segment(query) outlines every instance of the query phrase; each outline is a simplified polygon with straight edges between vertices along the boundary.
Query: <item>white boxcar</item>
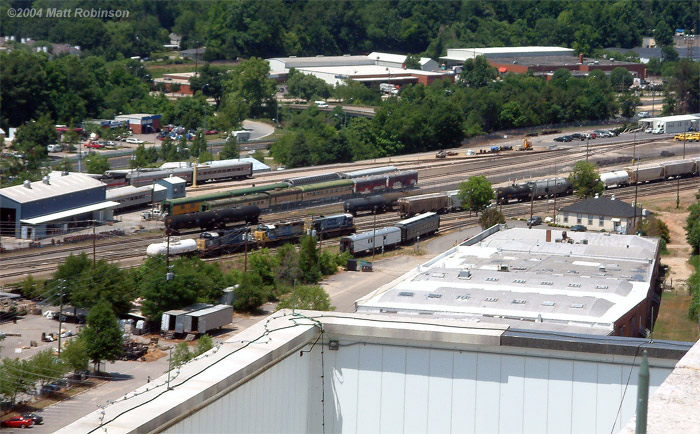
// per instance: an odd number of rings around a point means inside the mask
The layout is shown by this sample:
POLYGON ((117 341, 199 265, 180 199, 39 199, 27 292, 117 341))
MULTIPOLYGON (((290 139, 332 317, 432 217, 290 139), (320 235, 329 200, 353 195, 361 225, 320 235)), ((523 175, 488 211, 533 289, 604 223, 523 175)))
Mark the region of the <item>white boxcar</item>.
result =
POLYGON ((233 307, 229 305, 217 305, 212 307, 185 314, 184 319, 184 333, 205 333, 209 331, 231 323, 233 319, 233 307))
POLYGON ((662 163, 664 170, 664 174, 666 178, 674 177, 679 176, 689 176, 693 174, 694 168, 694 161, 690 159, 684 160, 679 160, 667 162, 662 163))
POLYGON ((600 180, 606 188, 617 186, 622 186, 628 184, 630 179, 629 174, 623 170, 618 170, 620 171, 607 172, 600 174, 600 180))
POLYGON ((340 241, 340 251, 343 252, 347 251, 354 255, 355 254, 370 251, 376 246, 376 248, 389 248, 397 245, 401 243, 401 230, 396 227, 385 227, 372 231, 368 231, 363 233, 342 237, 340 241))
POLYGON ((624 169, 629 173, 631 183, 639 183, 646 182, 664 180, 664 169, 662 165, 658 163, 654 164, 628 168, 624 169))

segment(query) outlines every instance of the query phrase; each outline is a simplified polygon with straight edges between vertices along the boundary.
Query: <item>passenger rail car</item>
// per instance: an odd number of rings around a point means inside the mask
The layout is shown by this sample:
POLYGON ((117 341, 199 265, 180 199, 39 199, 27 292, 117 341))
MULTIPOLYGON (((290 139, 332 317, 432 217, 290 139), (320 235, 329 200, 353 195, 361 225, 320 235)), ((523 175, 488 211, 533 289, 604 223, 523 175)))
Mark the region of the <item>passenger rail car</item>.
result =
POLYGON ((131 171, 126 174, 127 183, 132 186, 139 187, 153 184, 158 180, 173 176, 179 177, 185 180, 188 185, 192 183, 192 168, 172 168, 174 169, 154 170, 141 170, 131 171))
POLYGON ((167 200, 163 201, 161 207, 162 211, 172 216, 197 212, 202 211, 207 211, 206 207, 202 207, 204 203, 221 199, 230 198, 254 194, 281 188, 287 188, 287 183, 272 183, 248 188, 231 190, 217 193, 213 193, 204 195, 167 200))
POLYGON ((342 179, 341 175, 338 173, 326 173, 328 174, 315 175, 300 177, 286 179, 285 182, 290 186, 297 186, 328 182, 335 181, 342 179))
POLYGON ((342 237, 340 241, 340 252, 348 252, 353 255, 368 252, 375 250, 385 250, 396 246, 401 243, 401 229, 397 227, 384 227, 379 229, 342 237))
POLYGON ((345 172, 340 174, 342 178, 347 179, 364 178, 362 177, 376 176, 396 172, 399 170, 394 166, 383 166, 379 167, 359 170, 355 171, 345 172))
POLYGON ((167 191, 165 187, 158 185, 148 186, 139 187, 127 186, 111 189, 106 191, 106 200, 111 201, 118 202, 119 206, 115 210, 115 212, 120 212, 124 210, 140 207, 153 203, 157 203, 161 202, 165 199, 167 191))

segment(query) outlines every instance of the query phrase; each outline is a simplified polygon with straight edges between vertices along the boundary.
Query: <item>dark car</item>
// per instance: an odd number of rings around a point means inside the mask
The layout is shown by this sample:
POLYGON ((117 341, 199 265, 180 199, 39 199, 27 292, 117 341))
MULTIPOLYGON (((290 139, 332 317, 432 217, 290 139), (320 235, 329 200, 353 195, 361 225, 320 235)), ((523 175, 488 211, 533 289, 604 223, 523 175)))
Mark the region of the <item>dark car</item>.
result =
POLYGON ((585 135, 581 133, 574 133, 569 136, 573 140, 578 140, 582 141, 585 140, 585 135))
POLYGON ((586 231, 586 227, 582 225, 575 225, 571 227, 570 230, 576 232, 584 232, 586 231))
POLYGON ((16 428, 25 428, 33 426, 34 422, 30 419, 25 418, 20 416, 15 417, 2 421, 1 425, 5 427, 16 428))
POLYGON ((572 140, 571 136, 565 135, 566 136, 561 136, 554 139, 554 141, 559 142, 569 142, 572 140))
POLYGON ((528 219, 527 223, 529 227, 530 226, 534 226, 542 224, 542 218, 538 216, 533 216, 532 218, 528 219))
POLYGON ((34 424, 39 425, 43 424, 43 417, 40 416, 34 413, 29 413, 31 414, 26 414, 22 415, 23 418, 33 420, 34 424))

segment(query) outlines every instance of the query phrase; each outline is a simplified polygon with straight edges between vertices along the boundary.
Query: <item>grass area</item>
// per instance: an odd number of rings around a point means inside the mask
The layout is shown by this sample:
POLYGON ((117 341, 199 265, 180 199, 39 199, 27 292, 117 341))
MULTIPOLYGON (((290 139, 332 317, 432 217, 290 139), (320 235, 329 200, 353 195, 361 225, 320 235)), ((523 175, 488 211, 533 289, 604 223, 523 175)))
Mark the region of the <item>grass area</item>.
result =
POLYGON ((661 303, 660 312, 654 328, 654 339, 685 341, 692 342, 697 341, 700 335, 697 321, 688 320, 688 310, 691 299, 691 295, 681 292, 664 292, 661 303))

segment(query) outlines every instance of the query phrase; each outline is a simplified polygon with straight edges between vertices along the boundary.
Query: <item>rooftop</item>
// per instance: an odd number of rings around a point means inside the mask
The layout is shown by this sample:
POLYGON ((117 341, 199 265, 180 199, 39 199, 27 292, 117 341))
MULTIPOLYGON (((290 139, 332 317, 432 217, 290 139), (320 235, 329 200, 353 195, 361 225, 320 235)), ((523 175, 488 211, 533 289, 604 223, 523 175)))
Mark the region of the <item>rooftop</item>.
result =
POLYGON ((546 242, 546 230, 516 228, 496 232, 471 245, 469 241, 451 249, 355 302, 357 312, 378 312, 458 318, 474 321, 495 321, 546 330, 561 330, 562 326, 585 327, 593 334, 610 334, 616 321, 648 296, 659 240, 632 236, 585 233, 572 233, 567 235, 574 243, 562 242, 562 231, 551 230, 551 242, 546 242))
MULTIPOLYGON (((398 63, 402 64, 406 61, 407 55, 397 54, 378 52, 373 52, 366 56, 372 60, 381 61, 385 61, 398 63)), ((422 57, 418 60, 420 64, 423 65, 431 61, 432 59, 426 57, 422 57)))
POLYGON ((0 195, 19 203, 26 203, 50 198, 58 196, 102 187, 106 188, 105 184, 87 175, 83 174, 70 173, 64 176, 50 176, 48 183, 41 181, 32 182, 28 184, 30 188, 23 185, 18 185, 0 189, 0 195))
POLYGON ((616 217, 625 218, 631 218, 635 216, 635 208, 639 217, 643 213, 641 208, 636 208, 631 205, 619 200, 603 197, 597 198, 590 198, 561 208, 561 211, 575 213, 582 213, 616 217))
POLYGON ((299 67, 298 70, 303 71, 307 69, 310 71, 351 77, 371 75, 391 76, 392 79, 398 76, 423 75, 426 76, 442 76, 446 73, 419 70, 413 69, 407 69, 383 66, 371 64, 372 65, 357 65, 353 66, 345 65, 341 66, 307 67, 299 67))
POLYGON ((550 66, 573 65, 586 65, 590 66, 611 65, 616 65, 620 66, 627 65, 642 65, 634 62, 614 61, 607 59, 599 59, 585 58, 579 63, 579 57, 567 55, 558 55, 554 56, 537 56, 519 57, 515 56, 505 57, 499 57, 493 56, 488 58, 489 62, 507 64, 514 64, 514 57, 517 58, 517 65, 522 65, 531 67, 536 66, 550 66))
POLYGON ((644 119, 644 121, 649 122, 674 122, 691 120, 700 120, 700 113, 696 113, 694 114, 690 114, 670 116, 650 118, 644 119))

